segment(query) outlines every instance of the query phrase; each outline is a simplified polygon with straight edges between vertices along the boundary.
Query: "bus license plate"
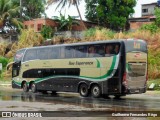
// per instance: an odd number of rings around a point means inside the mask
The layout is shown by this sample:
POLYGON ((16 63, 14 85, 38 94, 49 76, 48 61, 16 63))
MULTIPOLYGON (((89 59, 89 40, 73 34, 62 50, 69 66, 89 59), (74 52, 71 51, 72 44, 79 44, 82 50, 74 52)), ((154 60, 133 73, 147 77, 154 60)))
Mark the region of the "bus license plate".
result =
POLYGON ((139 90, 135 90, 136 94, 137 93, 141 92, 139 90))

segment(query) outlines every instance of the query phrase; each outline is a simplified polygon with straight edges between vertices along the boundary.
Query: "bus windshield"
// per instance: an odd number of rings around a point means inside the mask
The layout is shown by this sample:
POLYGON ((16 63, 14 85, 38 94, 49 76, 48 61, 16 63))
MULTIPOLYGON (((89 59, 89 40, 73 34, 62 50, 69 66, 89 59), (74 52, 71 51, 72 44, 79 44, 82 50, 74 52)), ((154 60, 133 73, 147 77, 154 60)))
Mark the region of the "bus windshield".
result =
POLYGON ((21 50, 19 50, 14 57, 14 62, 21 62, 25 51, 25 49, 21 50))
POLYGON ((144 41, 140 40, 133 40, 131 41, 125 41, 126 47, 127 63, 126 67, 127 66, 128 75, 131 77, 145 76, 147 68, 146 65, 147 67, 147 45, 144 41))

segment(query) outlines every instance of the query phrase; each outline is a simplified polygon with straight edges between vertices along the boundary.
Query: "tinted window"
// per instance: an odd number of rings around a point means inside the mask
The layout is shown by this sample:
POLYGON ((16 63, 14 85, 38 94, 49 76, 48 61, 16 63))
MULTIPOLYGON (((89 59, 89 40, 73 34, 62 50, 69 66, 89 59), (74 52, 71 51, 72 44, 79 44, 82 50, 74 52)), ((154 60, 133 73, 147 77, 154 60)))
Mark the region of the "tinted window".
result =
POLYGON ((120 48, 120 44, 118 43, 108 43, 110 44, 106 44, 105 47, 105 56, 109 56, 116 55, 119 53, 120 48))
POLYGON ((134 63, 129 63, 127 64, 128 72, 129 76, 133 77, 144 76, 145 76, 146 70, 146 63, 138 63, 140 64, 134 63))
POLYGON ((67 47, 69 46, 65 47, 65 58, 73 58, 74 56, 74 52, 73 54, 74 50, 73 47, 67 47))
POLYGON ((59 59, 60 57, 60 47, 53 47, 49 52, 49 59, 59 59))
POLYGON ((137 41, 139 40, 135 41, 125 41, 126 52, 137 51, 147 52, 147 46, 146 42, 142 41, 137 41))
POLYGON ((88 57, 103 57, 105 53, 105 46, 103 45, 89 45, 88 48, 88 57))
POLYGON ((27 61, 37 59, 37 49, 28 49, 25 54, 24 59, 23 61, 27 61))
POLYGON ((75 58, 85 58, 87 54, 87 46, 75 46, 73 54, 75 58))
POLYGON ((102 57, 106 56, 117 55, 119 52, 120 48, 120 44, 118 43, 108 43, 110 44, 105 44, 91 45, 88 46, 88 57, 102 57))
POLYGON ((24 55, 25 50, 19 50, 16 54, 14 58, 14 62, 18 62, 22 61, 22 59, 24 55))
POLYGON ((50 48, 41 48, 37 49, 37 51, 38 55, 37 53, 37 59, 43 60, 48 59, 49 59, 49 55, 52 49, 50 48))

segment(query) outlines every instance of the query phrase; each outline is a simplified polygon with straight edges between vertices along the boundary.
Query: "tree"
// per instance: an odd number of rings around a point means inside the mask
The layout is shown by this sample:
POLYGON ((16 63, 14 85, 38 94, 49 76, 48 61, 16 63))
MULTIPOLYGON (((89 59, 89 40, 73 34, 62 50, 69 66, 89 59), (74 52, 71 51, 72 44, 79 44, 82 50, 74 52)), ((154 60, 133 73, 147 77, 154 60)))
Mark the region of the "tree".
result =
POLYGON ((11 0, 0 0, 0 29, 1 33, 8 33, 10 31, 16 31, 23 27, 23 25, 18 17, 19 15, 20 6, 16 5, 18 4, 13 4, 15 3, 11 0))
POLYGON ((72 26, 75 25, 79 25, 79 22, 75 20, 70 16, 68 14, 68 18, 65 18, 65 15, 62 15, 60 12, 60 17, 55 17, 54 20, 58 21, 59 25, 59 30, 67 30, 71 31, 72 30, 72 26))
POLYGON ((16 0, 15 2, 20 5, 21 3, 21 15, 22 13, 21 17, 25 20, 39 18, 44 14, 45 16, 45 10, 46 0, 18 0, 18 1, 16 0))
POLYGON ((155 23, 159 28, 160 26, 160 8, 157 7, 155 10, 155 13, 154 11, 156 18, 155 23))
POLYGON ((48 5, 50 5, 55 2, 59 2, 57 8, 56 9, 60 7, 61 5, 61 9, 65 6, 66 6, 68 2, 69 4, 69 8, 71 5, 75 5, 79 15, 81 23, 83 26, 85 30, 86 28, 86 27, 82 19, 82 18, 78 5, 80 2, 80 0, 48 0, 47 4, 48 2, 48 5))
POLYGON ((134 9, 133 8, 136 4, 136 0, 85 0, 86 2, 86 18, 91 21, 96 22, 111 29, 115 30, 119 30, 124 29, 130 15, 134 13, 134 9))
POLYGON ((49 39, 53 37, 53 29, 49 26, 43 26, 41 31, 41 35, 44 37, 42 38, 49 39))

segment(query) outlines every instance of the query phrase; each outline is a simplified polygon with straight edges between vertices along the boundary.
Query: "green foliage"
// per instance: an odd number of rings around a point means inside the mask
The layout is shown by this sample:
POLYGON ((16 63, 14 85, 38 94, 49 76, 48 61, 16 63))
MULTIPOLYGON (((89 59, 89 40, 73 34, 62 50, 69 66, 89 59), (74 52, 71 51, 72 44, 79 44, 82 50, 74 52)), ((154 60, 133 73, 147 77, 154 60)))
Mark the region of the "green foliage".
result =
POLYGON ((160 85, 159 87, 160 83, 160 79, 156 79, 152 80, 149 80, 147 83, 148 89, 149 87, 153 82, 155 85, 154 90, 160 90, 160 85))
POLYGON ((60 17, 56 17, 55 20, 58 21, 59 25, 59 30, 67 30, 71 31, 72 30, 72 26, 75 25, 79 25, 79 22, 75 21, 72 17, 68 15, 68 18, 65 18, 65 15, 62 15, 60 12, 60 17))
POLYGON ((159 28, 160 26, 160 8, 156 8, 155 11, 156 20, 155 23, 159 28))
POLYGON ((113 39, 115 34, 115 32, 111 30, 105 28, 97 27, 95 28, 91 28, 85 31, 84 36, 88 38, 91 37, 89 38, 95 37, 93 38, 97 40, 102 39, 113 39))
POLYGON ((136 0, 103 0, 85 0, 87 4, 86 5, 86 18, 90 21, 96 22, 102 25, 106 26, 111 29, 115 30, 119 30, 124 29, 128 19, 129 15, 133 14, 134 13, 134 9, 133 8, 136 4, 136 0))
POLYGON ((146 24, 142 25, 143 26, 139 29, 142 30, 147 30, 151 32, 152 33, 156 33, 158 31, 159 27, 154 23, 150 24, 146 24))
POLYGON ((41 32, 42 36, 46 39, 49 39, 53 37, 53 29, 49 26, 43 26, 41 30, 41 32))
POLYGON ((14 4, 15 2, 11 0, 0 0, 0 31, 2 31, 2 33, 10 32, 9 31, 10 30, 13 31, 13 30, 16 31, 22 28, 23 26, 22 22, 18 18, 17 16, 19 16, 20 6, 18 4, 14 4), (5 28, 9 28, 10 29, 7 31, 5 28))
POLYGON ((58 4, 56 8, 56 9, 61 7, 61 9, 65 7, 67 4, 68 2, 69 4, 68 8, 69 7, 72 5, 75 5, 80 3, 80 0, 48 0, 47 3, 48 6, 54 3, 58 2, 58 4))
MULTIPOLYGON (((76 6, 76 8, 80 18, 80 20, 85 30, 86 28, 86 27, 82 19, 82 18, 78 5, 79 4, 81 0, 48 0, 47 3, 48 6, 54 3, 58 2, 58 4, 56 8, 56 9, 60 7, 61 7, 61 9, 64 8, 68 3, 69 6, 67 7, 70 7, 72 5, 76 6)), ((60 10, 60 11, 61 11, 62 10, 60 10)), ((73 12, 74 12, 74 11, 73 10, 73 12)))
POLYGON ((46 0, 25 0, 24 5, 23 3, 23 8, 27 9, 22 12, 26 15, 24 16, 26 16, 30 18, 30 19, 39 18, 40 18, 43 13, 44 15, 45 9, 46 0))
POLYGON ((23 11, 21 11, 23 20, 27 20, 31 19, 40 18, 43 13, 45 16, 45 10, 46 0, 17 0, 13 0, 14 4, 19 5, 20 5, 20 1, 21 1, 22 6, 21 10, 23 11))
POLYGON ((2 56, 0 56, 0 63, 2 63, 2 65, 3 69, 6 67, 9 61, 8 59, 2 56))
POLYGON ((84 34, 86 36, 84 37, 89 37, 94 36, 96 32, 96 28, 91 28, 87 30, 86 30, 84 34))

